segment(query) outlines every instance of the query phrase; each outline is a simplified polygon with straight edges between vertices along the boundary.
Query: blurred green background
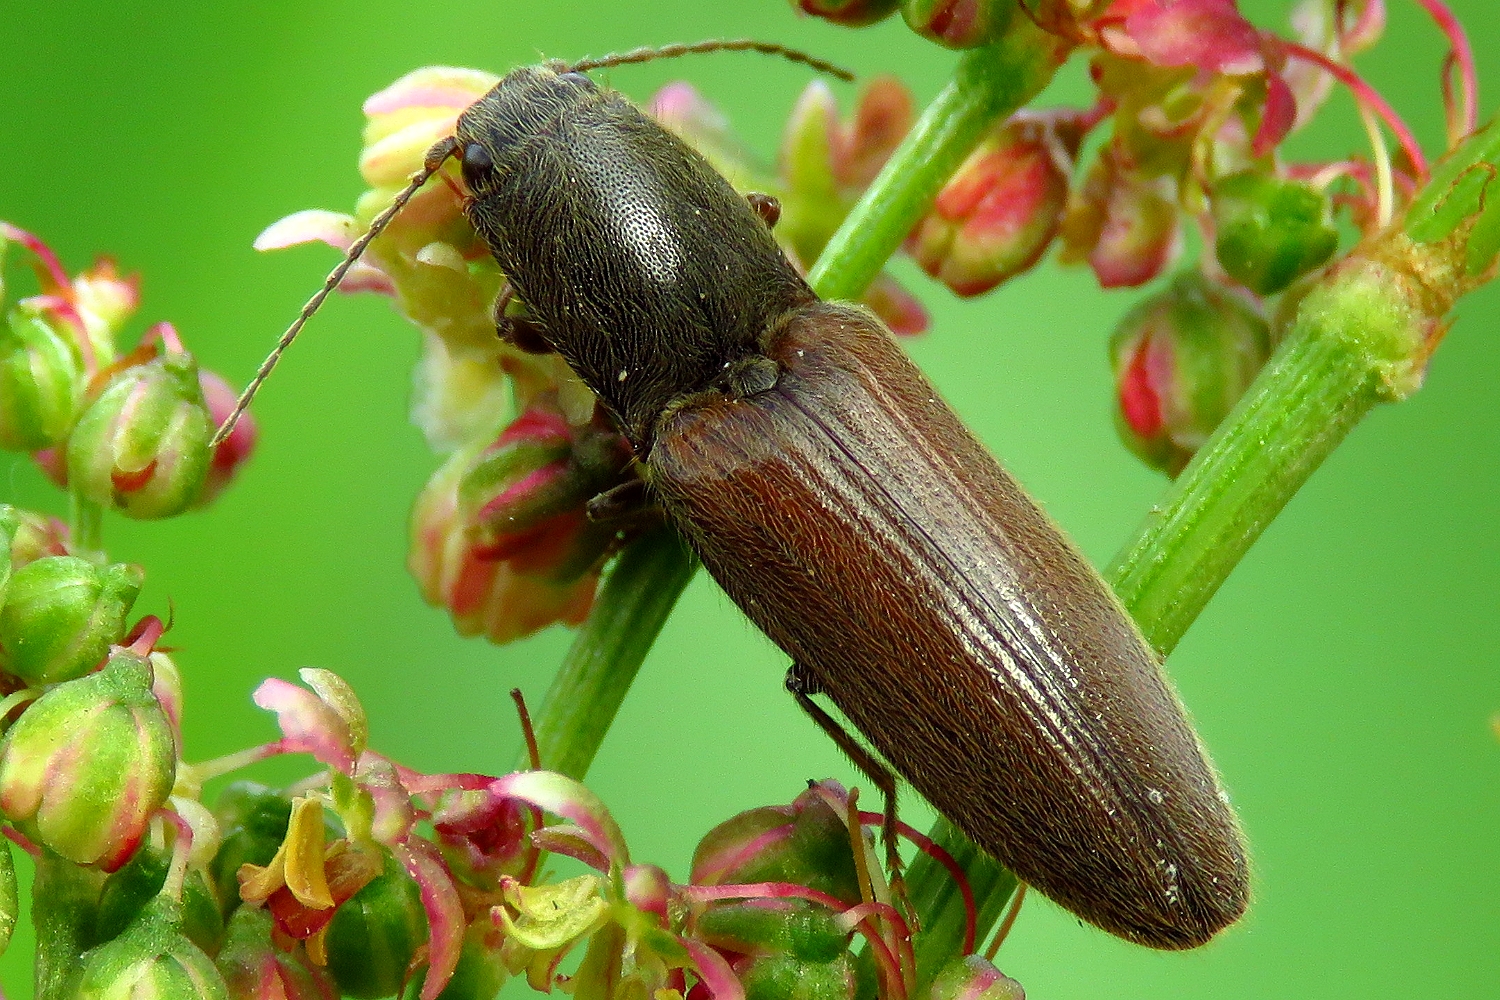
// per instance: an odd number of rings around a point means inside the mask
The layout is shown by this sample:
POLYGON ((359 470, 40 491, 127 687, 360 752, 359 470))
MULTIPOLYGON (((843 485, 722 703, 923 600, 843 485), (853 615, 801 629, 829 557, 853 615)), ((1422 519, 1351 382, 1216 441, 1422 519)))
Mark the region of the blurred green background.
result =
MULTIPOLYGON (((1489 288, 1463 301, 1424 390, 1408 403, 1376 412, 1265 534, 1168 664, 1234 794, 1253 847, 1257 897, 1247 919, 1210 946, 1190 954, 1155 954, 1094 931, 1046 901, 1030 901, 999 962, 1034 998, 1496 996, 1500 985, 1500 747, 1487 721, 1500 706, 1500 518, 1499 293, 1489 288)), ((744 34, 799 45, 867 74, 896 70, 924 102, 940 87, 955 58, 892 23, 856 33, 799 18, 780 0, 735 3, 461 0, 431 6, 381 1, 7 3, 0 15, 0 216, 44 236, 74 270, 105 252, 144 277, 140 324, 170 318, 205 363, 241 384, 332 261, 318 249, 255 256, 249 242, 266 223, 303 206, 348 210, 361 186, 354 168, 364 97, 416 66, 441 63, 489 68, 672 41, 744 34)), ((269 738, 273 727, 247 697, 259 678, 317 664, 348 677, 365 700, 379 749, 419 769, 507 771, 519 741, 509 687, 539 699, 570 636, 561 629, 501 650, 455 637, 442 613, 424 607, 403 568, 407 507, 435 463, 404 414, 417 337, 376 297, 336 298, 293 351, 258 403, 262 448, 236 487, 210 511, 165 523, 108 522, 111 555, 143 564, 150 574, 139 612, 176 613, 172 637, 187 684, 187 755, 200 760, 269 738)), ((963 303, 901 265, 934 313, 933 330, 910 349, 968 421, 1098 563, 1105 563, 1164 487, 1114 440, 1104 343, 1113 322, 1141 293, 1100 294, 1088 273, 1049 265, 981 300, 963 303)), ((697 836, 741 808, 791 800, 807 777, 855 775, 781 690, 785 659, 700 575, 670 622, 589 776, 629 837, 634 855, 682 877, 697 836)), ((614 71, 610 81, 641 100, 670 78, 695 81, 766 156, 808 72, 760 56, 724 55, 614 71)), ((1388 38, 1360 64, 1435 150, 1441 135, 1438 69, 1445 45, 1412 0, 1393 0, 1388 38)), ((1363 148, 1351 102, 1337 97, 1293 152, 1323 157, 1363 148)), ((1500 82, 1500 13, 1490 0, 1454 0, 1479 49, 1481 78, 1500 82)), ((22 458, 0 457, 0 499, 61 513, 62 500, 22 458)), ((24 928, 0 965, 0 982, 13 1000, 29 998, 30 931, 24 928)), ((1285 0, 1246 0, 1246 12, 1268 26, 1285 19, 1285 0)), ((1053 89, 1058 101, 1084 98, 1082 67, 1072 67, 1053 89)))

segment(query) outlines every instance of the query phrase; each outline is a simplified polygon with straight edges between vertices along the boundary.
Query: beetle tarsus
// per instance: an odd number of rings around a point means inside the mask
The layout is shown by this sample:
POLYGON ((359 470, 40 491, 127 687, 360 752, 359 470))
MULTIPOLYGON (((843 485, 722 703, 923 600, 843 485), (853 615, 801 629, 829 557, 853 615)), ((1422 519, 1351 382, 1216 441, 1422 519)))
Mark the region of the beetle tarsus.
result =
POLYGON ((494 315, 497 335, 500 339, 526 353, 540 355, 550 354, 554 351, 546 339, 544 326, 523 312, 511 313, 509 308, 513 302, 518 302, 514 287, 507 281, 502 287, 495 302, 494 315))

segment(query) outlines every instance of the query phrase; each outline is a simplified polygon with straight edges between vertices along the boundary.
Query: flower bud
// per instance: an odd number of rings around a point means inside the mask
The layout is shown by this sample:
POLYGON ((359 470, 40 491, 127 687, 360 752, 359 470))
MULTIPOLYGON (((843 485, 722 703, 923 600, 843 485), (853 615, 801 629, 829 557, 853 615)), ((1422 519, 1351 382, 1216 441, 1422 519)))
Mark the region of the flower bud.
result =
POLYGON ((1149 465, 1175 476, 1233 407, 1269 356, 1270 340, 1267 322, 1234 294, 1209 282, 1197 271, 1181 273, 1168 289, 1143 301, 1123 318, 1111 338, 1110 349, 1118 396, 1117 426, 1124 443, 1149 465))
POLYGON ((850 27, 861 27, 875 23, 894 13, 901 0, 793 0, 793 5, 806 14, 822 18, 834 23, 850 27))
POLYGON ((842 926, 836 916, 824 907, 799 900, 755 901, 716 904, 705 911, 696 922, 694 935, 721 950, 748 955, 781 955, 814 964, 832 962, 847 951, 852 933, 842 926))
MULTIPOLYGON (((95 920, 94 942, 101 943, 113 940, 160 894, 170 867, 170 856, 154 849, 142 848, 128 862, 107 878, 101 892, 95 920)), ((208 952, 216 951, 224 934, 224 924, 218 903, 204 873, 190 868, 184 881, 181 902, 182 930, 194 944, 208 952)))
POLYGON ((208 443, 215 429, 206 407, 196 362, 171 336, 162 355, 119 372, 87 408, 68 442, 68 470, 70 486, 89 500, 141 520, 180 514, 194 503, 203 489, 210 462, 208 443))
POLYGON ((1272 295, 1281 291, 1299 277, 1326 263, 1338 246, 1338 233, 1333 223, 1329 198, 1306 185, 1247 170, 1224 178, 1213 187, 1212 208, 1216 231, 1216 258, 1230 276, 1259 295, 1272 295))
POLYGON ((55 686, 26 709, 0 742, 0 810, 30 838, 77 864, 97 864, 108 872, 116 869, 130 856, 146 831, 150 818, 166 801, 175 778, 175 747, 170 723, 152 693, 150 660, 131 650, 116 648, 101 671, 55 686))
MULTIPOLYGON (((203 489, 195 502, 195 507, 204 507, 213 502, 229 484, 238 470, 249 458, 255 447, 258 432, 253 415, 245 411, 240 416, 230 434, 213 451, 203 489)), ((199 379, 211 424, 216 428, 234 411, 238 395, 230 385, 216 373, 204 369, 199 371, 199 379)))
POLYGON ((1017 0, 901 0, 902 15, 909 27, 924 37, 951 49, 967 49, 986 44, 999 36, 1015 13, 1017 0))
POLYGON ((31 452, 51 447, 65 440, 77 416, 85 381, 84 365, 71 337, 48 320, 45 310, 25 305, 12 311, 6 323, 0 326, 0 447, 12 451, 31 452))
POLYGON ((932 984, 930 994, 931 1000, 1024 1000, 1025 994, 1019 983, 999 972, 992 963, 977 955, 954 957, 939 971, 932 984))
POLYGON ((803 793, 789 806, 765 807, 749 810, 729 819, 707 833, 695 849, 691 872, 691 883, 707 885, 762 882, 788 882, 817 889, 853 905, 862 900, 845 821, 812 789, 803 793))
POLYGON ((852 962, 847 953, 827 962, 810 961, 786 955, 758 956, 736 963, 735 972, 743 986, 746 1000, 854 1000, 856 983, 852 962))
POLYGON ((1068 195, 1068 176, 1058 161, 1063 149, 1053 150, 1059 140, 1048 135, 1044 121, 1018 119, 995 131, 979 145, 940 192, 930 213, 916 226, 908 242, 909 251, 924 270, 962 296, 981 294, 1036 264, 1058 231, 1068 195))
POLYGON ((53 684, 82 676, 102 662, 112 646, 126 634, 126 619, 143 583, 143 571, 137 566, 124 563, 101 567, 75 556, 50 556, 28 563, 13 573, 0 614, 0 648, 5 669, 34 685, 53 684))
POLYGON ((327 968, 342 994, 362 1000, 372 1000, 393 995, 403 987, 413 954, 428 940, 426 919, 418 885, 393 858, 387 858, 385 870, 342 905, 328 926, 326 938, 327 968))
MULTIPOLYGON (((502 950, 505 944, 504 936, 489 919, 481 918, 476 920, 467 928, 460 957, 451 978, 438 996, 438 1000, 494 1000, 510 974, 505 961, 507 953, 502 950)), ((423 986, 423 977, 413 975, 401 1000, 419 1000, 423 986)))
POLYGON ((291 801, 284 793, 252 782, 243 781, 232 784, 221 793, 215 803, 215 813, 223 832, 222 843, 210 866, 211 877, 226 915, 240 904, 238 874, 242 865, 248 864, 262 868, 270 865, 286 835, 291 813, 291 801))
POLYGON ((1087 261, 1103 288, 1134 287, 1146 283, 1160 274, 1175 256, 1180 246, 1180 223, 1174 188, 1169 177, 1144 177, 1140 168, 1129 163, 1127 155, 1114 144, 1105 148, 1070 205, 1061 230, 1065 242, 1064 261, 1087 261))
POLYGON ((226 983, 231 1000, 338 1000, 338 991, 325 971, 308 961, 306 953, 300 948, 287 952, 275 948, 272 942, 273 920, 263 908, 241 907, 228 924, 224 946, 217 956, 216 965, 226 983))
POLYGON ((497 644, 528 635, 556 621, 578 624, 592 603, 599 565, 614 537, 615 529, 588 521, 583 505, 618 479, 630 453, 614 431, 572 427, 544 399, 518 418, 486 450, 461 449, 438 471, 419 498, 413 516, 413 541, 408 564, 430 604, 448 608, 461 635, 485 634, 497 644))
POLYGON ((60 520, 0 503, 0 534, 9 535, 9 567, 12 572, 41 558, 68 554, 67 546, 68 532, 66 525, 60 520))
POLYGON ((167 896, 156 896, 120 936, 81 955, 77 982, 68 993, 69 1000, 229 1000, 225 982, 207 955, 187 938, 182 929, 181 905, 167 896))

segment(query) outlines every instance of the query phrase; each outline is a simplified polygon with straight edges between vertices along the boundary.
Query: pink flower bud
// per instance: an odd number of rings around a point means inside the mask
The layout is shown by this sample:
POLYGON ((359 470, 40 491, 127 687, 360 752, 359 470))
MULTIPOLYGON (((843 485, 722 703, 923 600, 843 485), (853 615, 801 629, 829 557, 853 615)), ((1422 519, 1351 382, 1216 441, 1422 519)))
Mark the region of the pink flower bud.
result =
MULTIPOLYGON (((251 412, 242 413, 230 435, 214 449, 202 493, 195 502, 195 506, 203 507, 213 502, 229 484, 241 466, 248 460, 254 449, 258 434, 256 423, 251 412)), ((199 380, 211 423, 215 427, 219 426, 234 409, 238 394, 222 377, 206 369, 199 369, 199 380)))
POLYGON ((67 554, 68 528, 58 518, 51 518, 6 504, 0 504, 0 544, 0 552, 8 545, 10 571, 14 571, 29 563, 41 558, 67 554))
POLYGON ((940 192, 930 213, 917 225, 908 241, 909 251, 925 271, 963 296, 980 294, 1035 265, 1058 232, 1068 193, 1067 173, 1059 160, 1068 155, 1043 120, 1017 119, 999 129, 979 145, 940 192))
POLYGON ((37 686, 79 678, 103 662, 112 644, 121 641, 126 631, 126 618, 143 584, 143 572, 138 566, 123 564, 100 567, 85 559, 69 556, 53 556, 34 560, 15 571, 5 592, 5 604, 0 610, 0 662, 6 670, 37 686))
POLYGON ((191 507, 203 490, 210 463, 208 443, 215 429, 206 406, 195 360, 180 345, 167 323, 159 327, 166 351, 144 363, 132 365, 115 375, 86 409, 68 442, 68 473, 71 487, 93 502, 116 509, 133 518, 149 519, 173 516, 191 507))
POLYGON ((485 634, 496 643, 522 637, 556 621, 578 624, 591 604, 600 564, 615 536, 614 529, 590 523, 583 509, 588 500, 618 480, 629 454, 618 434, 603 429, 570 427, 554 408, 542 401, 523 414, 485 450, 461 449, 434 476, 415 505, 410 567, 429 603, 448 608, 461 635, 485 634))
POLYGON ((1087 260, 1103 288, 1139 286, 1159 275, 1177 253, 1180 241, 1179 215, 1172 178, 1143 176, 1142 171, 1128 163, 1118 144, 1112 144, 1103 151, 1071 204, 1062 228, 1066 246, 1063 260, 1087 260))
POLYGON ((793 0, 793 5, 804 13, 848 27, 861 27, 875 23, 894 13, 900 4, 900 0, 793 0))
POLYGON ((1196 270, 1179 275, 1168 289, 1143 301, 1122 319, 1111 339, 1110 350, 1118 393, 1117 427, 1125 444, 1149 465, 1175 476, 1229 412, 1266 361, 1270 348, 1267 322, 1231 292, 1210 283, 1196 270))
POLYGON ((119 867, 136 848, 153 814, 165 803, 175 778, 176 754, 170 723, 151 691, 150 659, 130 649, 117 648, 102 671, 58 685, 25 709, 0 744, 0 811, 31 838, 77 864, 97 864, 109 872, 119 867))
POLYGON ((1006 976, 980 955, 970 955, 951 959, 934 978, 930 991, 930 1000, 1024 1000, 1025 994, 1020 984, 1006 976))

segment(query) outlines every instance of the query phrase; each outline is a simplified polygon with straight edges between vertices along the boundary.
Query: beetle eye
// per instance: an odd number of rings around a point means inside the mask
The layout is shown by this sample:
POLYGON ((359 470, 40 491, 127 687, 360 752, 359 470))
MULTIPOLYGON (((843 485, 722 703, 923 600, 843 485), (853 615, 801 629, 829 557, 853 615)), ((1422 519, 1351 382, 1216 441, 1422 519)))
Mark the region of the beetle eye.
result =
POLYGON ((480 143, 470 143, 464 149, 461 166, 462 177, 472 193, 477 193, 489 180, 494 168, 492 159, 488 151, 480 143))

